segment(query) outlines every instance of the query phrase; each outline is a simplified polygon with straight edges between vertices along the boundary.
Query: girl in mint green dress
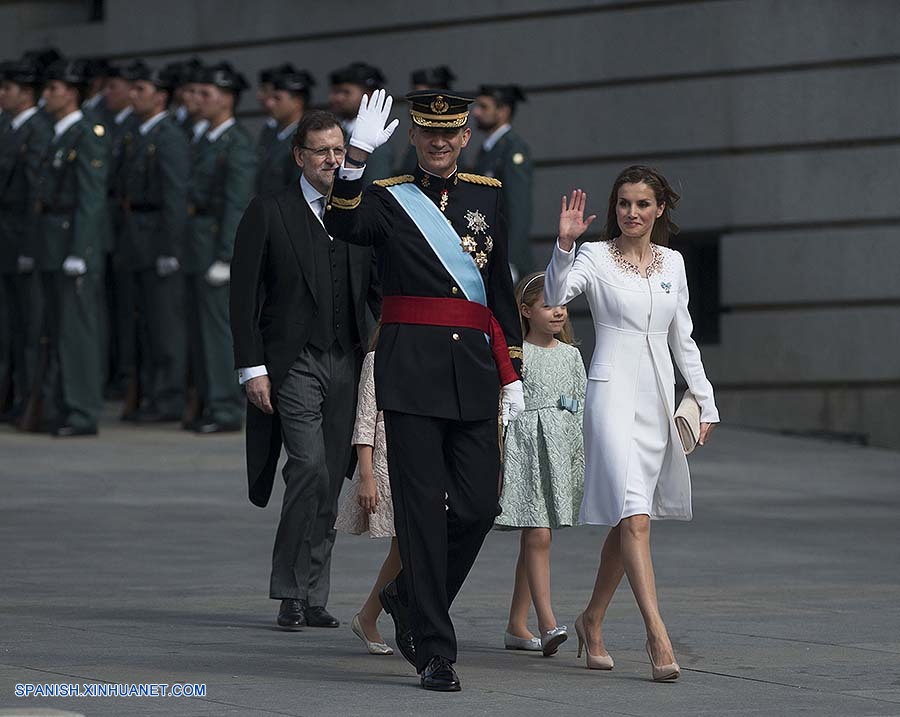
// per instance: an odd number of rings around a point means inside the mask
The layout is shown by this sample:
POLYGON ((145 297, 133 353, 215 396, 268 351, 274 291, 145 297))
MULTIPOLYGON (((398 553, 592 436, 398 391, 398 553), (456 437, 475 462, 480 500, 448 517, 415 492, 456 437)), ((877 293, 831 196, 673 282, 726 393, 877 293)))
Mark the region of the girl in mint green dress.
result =
POLYGON ((499 529, 522 529, 514 590, 505 640, 507 649, 541 650, 546 655, 553 655, 568 635, 566 627, 557 625, 550 601, 550 548, 553 529, 576 525, 582 498, 584 478, 583 407, 587 381, 581 353, 573 344, 566 306, 550 307, 545 305, 543 294, 544 275, 539 273, 524 278, 517 288, 523 331, 525 412, 509 427, 505 438, 503 488, 500 503, 502 511, 495 523, 499 529), (540 637, 536 637, 528 630, 527 621, 532 602, 537 614, 540 637))

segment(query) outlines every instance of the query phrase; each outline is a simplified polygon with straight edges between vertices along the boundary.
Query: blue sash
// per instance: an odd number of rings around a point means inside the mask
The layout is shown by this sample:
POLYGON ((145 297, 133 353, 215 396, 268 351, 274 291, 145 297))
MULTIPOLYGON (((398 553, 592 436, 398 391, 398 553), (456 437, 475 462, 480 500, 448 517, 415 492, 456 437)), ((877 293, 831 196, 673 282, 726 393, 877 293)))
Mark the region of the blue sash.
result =
POLYGON ((414 223, 448 272, 461 289, 468 300, 487 306, 486 293, 483 279, 471 255, 463 251, 458 235, 447 218, 429 198, 414 183, 403 183, 387 188, 414 223))

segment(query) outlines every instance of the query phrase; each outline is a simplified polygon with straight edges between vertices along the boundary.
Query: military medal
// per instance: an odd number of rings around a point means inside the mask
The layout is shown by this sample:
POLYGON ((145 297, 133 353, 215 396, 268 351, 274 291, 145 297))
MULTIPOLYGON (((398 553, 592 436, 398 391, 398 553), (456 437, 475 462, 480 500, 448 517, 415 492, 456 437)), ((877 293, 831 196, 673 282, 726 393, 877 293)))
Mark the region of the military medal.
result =
POLYGON ((449 197, 448 189, 442 189, 440 196, 440 204, 439 208, 443 213, 446 209, 449 197))
POLYGON ((474 253, 477 249, 477 244, 475 240, 472 236, 466 235, 461 238, 461 247, 464 252, 469 253, 474 253))
POLYGON ((486 217, 478 210, 468 210, 465 215, 469 230, 477 234, 485 233, 489 226, 486 221, 486 217))
POLYGON ((483 269, 488 262, 488 257, 486 253, 480 251, 475 254, 474 259, 477 266, 479 270, 483 269))

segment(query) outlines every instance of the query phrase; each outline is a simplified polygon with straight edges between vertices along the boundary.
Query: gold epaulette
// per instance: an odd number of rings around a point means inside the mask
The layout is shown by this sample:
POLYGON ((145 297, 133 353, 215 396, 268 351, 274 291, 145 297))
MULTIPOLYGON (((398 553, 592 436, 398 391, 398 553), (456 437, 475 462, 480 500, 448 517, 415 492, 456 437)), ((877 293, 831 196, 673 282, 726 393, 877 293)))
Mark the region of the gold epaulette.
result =
POLYGON ((510 359, 515 359, 524 360, 523 350, 521 346, 508 346, 508 348, 510 359))
POLYGON ((413 175, 405 174, 379 180, 376 180, 372 183, 385 188, 404 183, 413 182, 415 178, 413 175))
POLYGON ((463 181, 487 186, 502 187, 502 182, 498 179, 477 174, 463 173, 458 173, 458 178, 463 181))

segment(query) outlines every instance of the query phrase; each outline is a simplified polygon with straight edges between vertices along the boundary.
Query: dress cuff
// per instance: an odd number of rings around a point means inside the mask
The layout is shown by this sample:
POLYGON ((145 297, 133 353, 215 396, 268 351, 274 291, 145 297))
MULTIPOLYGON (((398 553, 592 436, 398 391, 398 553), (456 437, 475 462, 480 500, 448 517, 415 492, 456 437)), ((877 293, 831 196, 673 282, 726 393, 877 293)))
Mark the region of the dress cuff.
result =
POLYGON ((265 365, 261 365, 259 366, 247 367, 238 369, 238 379, 240 384, 242 385, 251 379, 256 377, 268 375, 267 369, 265 365))
POLYGON ((339 175, 340 179, 349 180, 355 180, 360 179, 363 175, 365 167, 358 168, 348 167, 342 164, 339 170, 339 175))

